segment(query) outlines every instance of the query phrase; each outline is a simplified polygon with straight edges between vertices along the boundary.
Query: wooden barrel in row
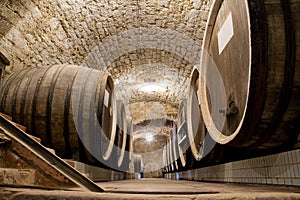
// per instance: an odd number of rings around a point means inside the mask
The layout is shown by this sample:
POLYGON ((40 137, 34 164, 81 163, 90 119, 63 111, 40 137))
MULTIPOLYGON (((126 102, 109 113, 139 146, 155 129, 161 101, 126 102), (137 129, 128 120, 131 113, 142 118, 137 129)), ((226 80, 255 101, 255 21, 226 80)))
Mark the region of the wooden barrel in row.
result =
POLYGON ((185 167, 186 165, 186 152, 189 147, 188 140, 187 132, 186 119, 186 99, 182 99, 179 104, 179 108, 177 122, 177 137, 178 149, 179 159, 182 166, 185 167))
POLYGON ((173 157, 174 171, 186 170, 202 166, 209 164, 219 163, 227 159, 221 151, 220 146, 211 138, 207 131, 203 120, 200 106, 199 95, 199 80, 200 76, 199 72, 196 67, 191 74, 191 79, 187 99, 182 99, 179 104, 178 115, 176 123, 174 123, 171 137, 172 149, 171 149, 173 157))
POLYGON ((178 141, 177 132, 177 121, 175 121, 174 120, 172 129, 171 138, 172 152, 174 160, 174 170, 176 171, 180 171, 178 170, 182 169, 182 165, 180 160, 179 151, 178 141))
POLYGON ((168 167, 169 171, 174 171, 175 167, 175 160, 173 152, 172 139, 170 136, 169 139, 166 145, 167 147, 167 153, 168 167))
POLYGON ((187 124, 187 133, 188 139, 192 154, 193 154, 194 158, 198 161, 203 157, 203 150, 206 131, 202 116, 200 105, 199 96, 200 91, 199 90, 199 79, 200 75, 198 70, 199 69, 195 68, 192 73, 191 76, 191 80, 189 86, 189 90, 187 100, 187 109, 186 107, 187 116, 186 120, 187 124))
POLYGON ((170 142, 175 144, 176 145, 172 145, 172 154, 177 156, 175 157, 174 155, 174 162, 176 159, 175 168, 176 168, 176 162, 178 166, 178 169, 175 170, 179 170, 191 168, 192 161, 194 158, 192 154, 191 147, 191 143, 192 143, 189 139, 188 132, 188 128, 187 117, 190 113, 187 112, 187 99, 182 99, 179 104, 179 108, 177 121, 176 128, 176 136, 172 136, 173 141, 170 142))
POLYGON ((125 149, 123 162, 121 167, 122 171, 130 171, 129 167, 131 162, 133 158, 133 122, 131 118, 129 117, 127 117, 127 131, 126 144, 125 149))
MULTIPOLYGON (((203 51, 201 67, 201 74, 196 67, 192 73, 187 99, 182 101, 179 106, 177 140, 172 141, 178 144, 178 152, 183 168, 196 167, 200 163, 205 165, 234 159, 239 156, 226 155, 226 152, 234 152, 231 147, 255 149, 255 150, 288 147, 295 142, 300 131, 299 120, 300 99, 299 92, 299 68, 297 71, 295 65, 290 65, 290 49, 277 60, 273 57, 276 51, 280 52, 287 50, 281 46, 276 47, 272 44, 264 50, 272 49, 265 56, 273 60, 262 64, 264 60, 261 56, 262 51, 254 37, 250 37, 253 31, 260 31, 261 24, 253 24, 252 18, 255 8, 259 12, 263 12, 267 21, 262 22, 268 30, 272 30, 276 27, 283 30, 284 34, 293 35, 292 29, 285 29, 293 23, 293 27, 297 30, 299 26, 299 21, 295 22, 293 16, 299 15, 295 11, 299 1, 288 2, 280 1, 271 4, 265 3, 260 4, 255 1, 231 1, 216 1, 211 12, 205 39, 204 47, 208 48, 208 52, 203 51), (295 71, 293 76, 289 77, 289 70, 295 71), (283 105, 282 98, 289 98, 283 105), (256 70, 257 66, 261 66, 265 69, 256 70), (277 100, 272 100, 272 95, 277 96, 277 100), (244 60, 245 55, 253 57, 244 60), (220 146, 214 142, 228 145, 220 146), (286 81, 290 81, 290 85, 286 86, 286 81), (258 47, 259 52, 252 52, 258 47), (253 48, 246 52, 249 46, 253 48), (238 15, 243 15, 239 20, 238 15), (279 117, 279 109, 282 113, 279 117), (282 70, 276 72, 277 68, 282 70), (251 19, 247 18, 248 13, 251 19), (260 81, 265 78, 264 82, 260 81)), ((294 42, 299 41, 299 35, 294 38, 287 38, 283 36, 280 41, 288 47, 297 46, 294 42)), ((275 44, 275 38, 283 32, 272 33, 268 41, 275 44)), ((262 36, 266 37, 266 33, 262 31, 262 36)), ((173 148, 175 155, 177 150, 173 148)))
POLYGON ((134 171, 136 173, 143 173, 144 171, 144 165, 143 160, 141 155, 137 154, 133 154, 134 171))
POLYGON ((117 115, 117 128, 115 144, 116 152, 116 157, 111 159, 117 162, 117 166, 120 167, 121 167, 124 158, 126 143, 127 137, 128 135, 127 130, 127 117, 126 115, 124 103, 120 100, 118 100, 117 105, 118 110, 117 115), (119 159, 114 159, 117 158, 119 159))
POLYGON ((170 167, 169 154, 169 150, 166 142, 165 149, 164 148, 165 152, 165 158, 164 156, 165 162, 164 161, 165 165, 166 172, 170 172, 170 167))
POLYGON ((13 120, 27 127, 29 133, 41 138, 44 145, 55 149, 58 155, 64 158, 71 158, 86 162, 97 160, 110 165, 109 159, 116 159, 119 167, 122 165, 126 148, 129 149, 126 145, 131 143, 131 137, 127 137, 127 129, 127 119, 122 108, 120 112, 122 117, 117 120, 118 111, 114 97, 114 86, 112 78, 106 73, 88 68, 71 65, 56 65, 49 67, 33 68, 22 70, 11 75, 7 80, 4 85, 0 100, 1 106, 1 112, 12 116, 13 120), (116 137, 116 124, 121 127, 124 135, 116 137), (118 148, 118 158, 111 158, 115 143, 118 148))
POLYGON ((169 173, 167 172, 172 172, 174 169, 173 162, 172 164, 171 149, 169 144, 169 140, 167 143, 166 141, 164 148, 163 146, 162 161, 162 168, 164 172, 169 173))
POLYGON ((114 166, 114 168, 120 171, 128 171, 129 169, 129 165, 132 158, 133 148, 133 126, 132 119, 128 117, 127 116, 124 103, 120 100, 118 100, 117 103, 117 128, 116 137, 114 143, 113 153, 110 159, 110 165, 114 166))
MULTIPOLYGON (((169 141, 166 145, 166 151, 169 151, 166 155, 166 160, 170 162, 166 163, 169 164, 167 168, 169 172, 179 171, 189 169, 191 168, 193 163, 195 159, 193 157, 191 150, 191 143, 188 138, 186 122, 180 124, 185 124, 180 126, 180 130, 177 130, 177 125, 178 125, 177 121, 174 121, 173 124, 172 131, 170 136, 169 141)), ((181 111, 186 110, 186 108, 182 109, 181 110, 181 111)), ((181 106, 183 106, 182 103, 181 106)))
POLYGON ((167 166, 166 159, 166 147, 165 145, 162 149, 162 153, 161 164, 161 168, 163 173, 167 172, 166 164, 167 166))
POLYGON ((201 62, 200 96, 201 110, 205 124, 212 138, 219 143, 229 145, 233 147, 242 147, 254 150, 262 150, 276 148, 284 149, 292 146, 300 132, 300 25, 300 0, 287 1, 279 0, 270 1, 264 0, 260 1, 254 0, 215 0, 210 13, 203 44, 203 52, 201 62))

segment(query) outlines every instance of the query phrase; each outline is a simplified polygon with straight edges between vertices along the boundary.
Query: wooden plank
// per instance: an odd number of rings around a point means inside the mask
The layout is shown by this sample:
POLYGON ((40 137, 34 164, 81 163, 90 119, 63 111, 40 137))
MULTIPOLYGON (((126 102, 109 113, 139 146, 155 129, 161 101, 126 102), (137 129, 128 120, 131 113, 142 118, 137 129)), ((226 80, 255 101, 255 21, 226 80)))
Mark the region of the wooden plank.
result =
POLYGON ((1 116, 10 121, 12 121, 12 117, 3 113, 0 113, 1 116))

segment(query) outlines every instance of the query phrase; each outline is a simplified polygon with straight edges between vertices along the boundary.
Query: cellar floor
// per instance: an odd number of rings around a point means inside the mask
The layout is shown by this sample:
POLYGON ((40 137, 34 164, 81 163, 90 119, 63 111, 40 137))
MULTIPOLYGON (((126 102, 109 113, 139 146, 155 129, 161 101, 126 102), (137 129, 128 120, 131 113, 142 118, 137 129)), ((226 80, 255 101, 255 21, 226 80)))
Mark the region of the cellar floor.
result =
POLYGON ((49 190, 22 188, 14 188, 0 187, 0 200, 5 199, 15 200, 32 199, 62 199, 69 200, 74 199, 81 200, 104 199, 200 199, 262 199, 300 199, 300 188, 292 187, 257 185, 250 185, 228 184, 187 181, 181 181, 162 179, 142 179, 138 180, 131 180, 96 183, 105 190, 105 193, 84 192, 77 190, 71 191, 53 190, 49 190))

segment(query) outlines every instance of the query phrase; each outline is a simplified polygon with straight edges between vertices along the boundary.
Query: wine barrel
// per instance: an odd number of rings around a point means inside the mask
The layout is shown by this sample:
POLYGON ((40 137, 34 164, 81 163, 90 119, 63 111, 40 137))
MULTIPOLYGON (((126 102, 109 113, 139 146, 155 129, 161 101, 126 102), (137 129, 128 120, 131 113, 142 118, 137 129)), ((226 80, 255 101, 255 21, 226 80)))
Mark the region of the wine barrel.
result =
POLYGON ((170 151, 170 147, 168 142, 166 142, 165 147, 166 147, 165 152, 166 150, 166 164, 167 172, 171 172, 172 168, 171 170, 171 166, 170 151))
POLYGON ((144 171, 144 164, 142 158, 142 156, 137 154, 135 154, 133 155, 134 167, 134 172, 137 173, 143 173, 144 171))
POLYGON ((93 70, 85 67, 81 67, 74 78, 72 85, 71 98, 72 112, 78 136, 79 136, 79 161, 94 165, 96 165, 107 168, 114 168, 116 167, 109 162, 113 151, 114 143, 116 132, 116 124, 117 108, 113 88, 113 82, 111 77, 109 77, 107 73, 93 70))
POLYGON ((129 118, 128 116, 127 121, 127 131, 129 138, 128 136, 126 147, 126 151, 129 152, 129 160, 132 160, 133 154, 133 123, 132 118, 129 118))
POLYGON ((90 153, 98 159, 105 156, 110 157, 115 136, 116 127, 116 118, 113 95, 113 91, 114 87, 112 78, 106 73, 88 68, 71 65, 55 65, 49 67, 31 68, 19 71, 11 75, 4 84, 0 99, 1 105, 1 112, 12 116, 13 120, 27 127, 28 132, 33 135, 40 137, 44 145, 48 147, 53 148, 60 157, 77 159, 81 160, 78 156, 80 149, 80 141, 90 151, 97 150, 97 154, 90 153))
POLYGON ((167 173, 170 172, 169 162, 168 153, 168 149, 166 144, 164 150, 164 155, 165 163, 164 161, 165 165, 165 170, 167 173))
POLYGON ((197 94, 200 94, 199 87, 199 79, 200 75, 198 69, 196 68, 192 71, 191 78, 187 100, 187 133, 191 150, 195 160, 200 161, 203 156, 203 147, 205 136, 205 131, 206 131, 203 120, 200 107, 199 95, 197 94))
POLYGON ((187 132, 186 119, 186 105, 187 101, 186 99, 182 99, 179 104, 179 109, 178 114, 177 125, 178 129, 177 132, 178 150, 180 161, 183 167, 185 167, 186 163, 186 151, 189 147, 188 140, 187 132))
POLYGON ((128 117, 127 118, 127 131, 126 144, 125 149, 123 162, 121 168, 122 171, 127 171, 129 170, 129 166, 132 159, 133 151, 133 126, 132 119, 128 117))
POLYGON ((175 160, 173 154, 172 138, 170 136, 167 144, 168 148, 169 163, 169 167, 171 172, 174 171, 174 162, 175 160))
MULTIPOLYGON (((195 139, 192 135, 192 139, 189 139, 189 134, 194 135, 194 133, 192 132, 188 133, 188 127, 192 125, 191 121, 190 120, 188 125, 188 118, 191 117, 193 111, 188 112, 187 107, 187 99, 182 99, 179 104, 179 108, 177 122, 177 128, 178 126, 177 134, 178 148, 178 152, 180 160, 180 162, 182 166, 182 170, 187 170, 193 168, 193 167, 197 161, 194 157, 193 153, 192 152, 191 145, 195 144, 194 141, 195 139)), ((189 131, 194 131, 189 128, 190 129, 189 131)))
POLYGON ((167 141, 165 145, 166 147, 166 164, 167 172, 170 172, 171 171, 170 164, 169 149, 169 147, 167 141))
POLYGON ((164 172, 168 172, 168 167, 167 169, 168 164, 167 161, 166 146, 164 146, 162 150, 162 168, 164 172))
POLYGON ((208 131, 216 142, 234 147, 242 147, 254 150, 263 150, 275 148, 282 149, 291 147, 295 141, 300 131, 300 41, 299 31, 300 26, 299 15, 300 0, 289 1, 275 0, 271 2, 266 0, 259 1, 253 0, 215 0, 210 12, 203 43, 203 51, 201 60, 200 99, 203 118, 208 131))
POLYGON ((179 171, 182 167, 179 155, 178 145, 177 130, 177 122, 175 121, 173 122, 172 133, 172 149, 174 160, 174 170, 179 171))
POLYGON ((111 155, 111 162, 115 167, 120 168, 122 165, 124 158, 125 151, 126 145, 127 135, 127 118, 124 104, 121 100, 117 100, 117 130, 114 144, 114 153, 112 157, 111 155))

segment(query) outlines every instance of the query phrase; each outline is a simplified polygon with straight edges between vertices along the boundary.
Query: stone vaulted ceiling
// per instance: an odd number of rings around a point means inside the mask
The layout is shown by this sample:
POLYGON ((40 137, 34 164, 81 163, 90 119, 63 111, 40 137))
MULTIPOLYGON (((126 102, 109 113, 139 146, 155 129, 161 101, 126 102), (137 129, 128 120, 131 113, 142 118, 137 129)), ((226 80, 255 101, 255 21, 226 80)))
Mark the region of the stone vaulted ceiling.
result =
POLYGON ((185 97, 191 69, 198 64, 202 41, 211 0, 104 0, 0 0, 0 51, 10 60, 11 64, 5 71, 9 74, 27 67, 38 67, 65 63, 88 66, 96 69, 107 70, 112 74, 116 87, 117 97, 123 100, 127 106, 127 111, 132 118, 135 124, 154 119, 165 119, 172 120, 177 118, 178 100, 185 97), (156 86, 160 89, 152 92, 144 90, 148 84, 156 86))

